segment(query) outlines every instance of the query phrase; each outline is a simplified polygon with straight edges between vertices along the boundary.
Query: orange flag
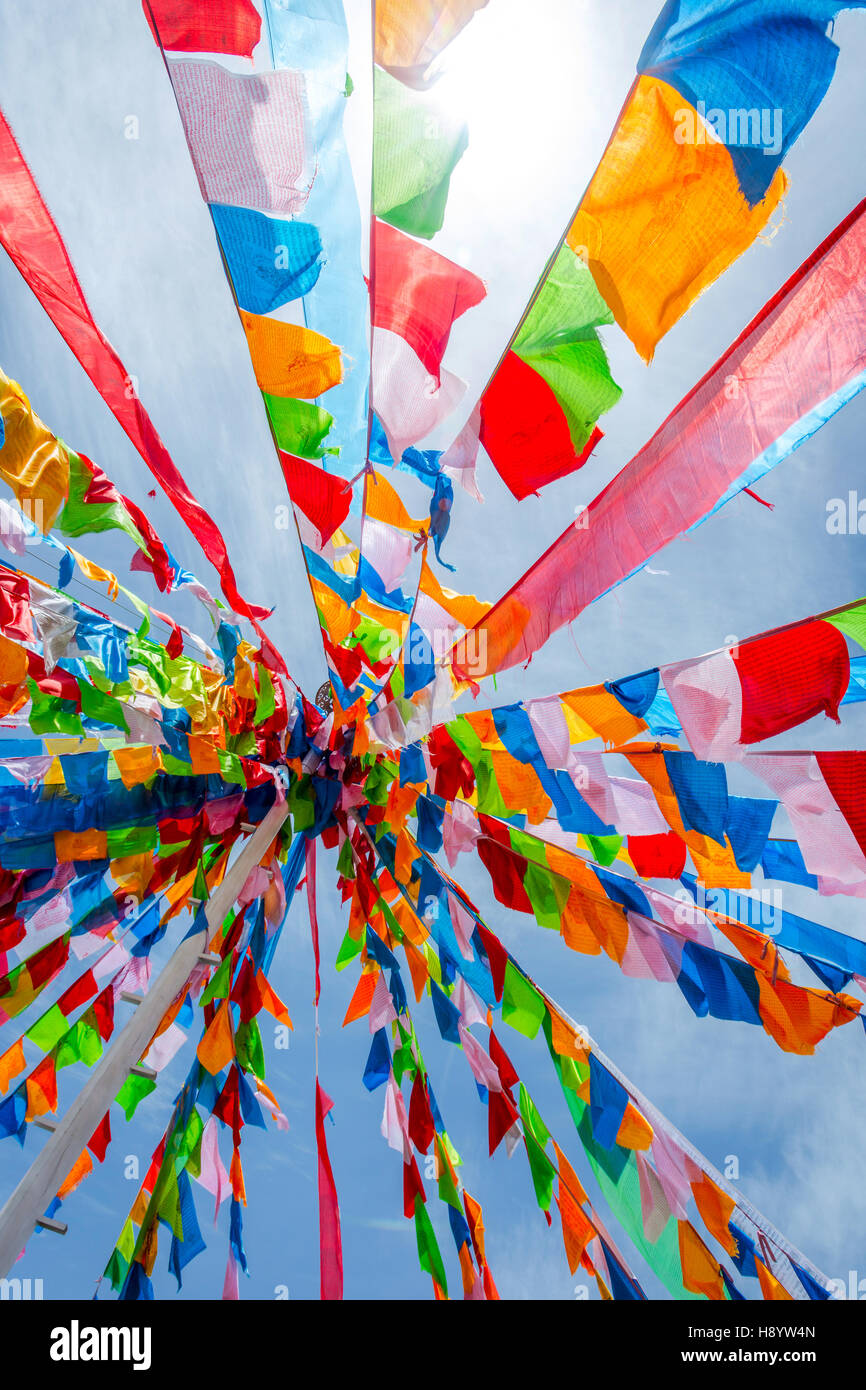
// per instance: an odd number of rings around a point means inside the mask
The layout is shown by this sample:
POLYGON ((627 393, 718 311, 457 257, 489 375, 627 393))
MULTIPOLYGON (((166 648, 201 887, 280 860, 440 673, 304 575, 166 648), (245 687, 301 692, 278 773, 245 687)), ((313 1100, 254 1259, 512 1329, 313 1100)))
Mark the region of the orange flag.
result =
POLYGON ((25 1069, 26 1063, 21 1039, 19 1039, 5 1052, 0 1057, 0 1092, 5 1093, 12 1079, 25 1069))
POLYGON ((764 1300, 769 1301, 780 1301, 791 1300, 792 1296, 783 1286, 770 1271, 760 1258, 756 1256, 755 1262, 764 1300))
POLYGON ((80 1155, 73 1167, 56 1194, 59 1199, 63 1200, 73 1191, 93 1169, 93 1162, 86 1148, 80 1155))
POLYGON ((725 1288, 719 1264, 701 1238, 688 1221, 678 1220, 679 1244, 683 1283, 686 1289, 694 1293, 701 1294, 710 1300, 721 1301, 725 1299, 725 1288))
POLYGON ((359 979, 348 1007, 342 1027, 368 1014, 378 978, 380 973, 378 969, 361 975, 359 979))
POLYGON ((217 1075, 235 1057, 235 1048, 229 1002, 225 1000, 217 1011, 204 1036, 198 1044, 197 1053, 198 1060, 210 1074, 217 1075))
POLYGON ((53 1057, 49 1055, 43 1059, 27 1079, 26 1084, 27 1106, 25 1119, 29 1121, 50 1111, 56 1112, 58 1103, 56 1071, 53 1057))
POLYGON ((293 1026, 287 1009, 262 972, 260 970, 256 976, 256 981, 262 1000, 262 1007, 280 1022, 284 1023, 293 1031, 293 1026))

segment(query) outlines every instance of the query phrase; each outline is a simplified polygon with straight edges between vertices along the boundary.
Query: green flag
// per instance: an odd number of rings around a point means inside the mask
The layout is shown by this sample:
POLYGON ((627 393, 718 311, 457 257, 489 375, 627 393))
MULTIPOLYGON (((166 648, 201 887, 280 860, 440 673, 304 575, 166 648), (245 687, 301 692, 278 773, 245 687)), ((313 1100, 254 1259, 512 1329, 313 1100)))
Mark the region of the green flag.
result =
POLYGON ((148 825, 136 825, 128 827, 108 827, 107 832, 107 854, 110 859, 153 852, 158 844, 158 827, 154 824, 148 825))
POLYGON ((333 417, 325 410, 311 402, 263 393, 263 398, 278 447, 288 453, 305 459, 317 459, 326 454, 339 453, 337 449, 324 447, 324 441, 333 425, 333 417))
POLYGON ((341 972, 351 961, 361 954, 364 943, 363 933, 357 940, 353 938, 347 930, 342 943, 336 961, 336 969, 341 972))
POLYGON ((270 674, 264 666, 257 664, 258 680, 258 691, 253 723, 257 725, 271 717, 275 711, 275 699, 273 683, 270 674))
POLYGON ((130 1073, 120 1090, 115 1098, 118 1104, 124 1109, 127 1121, 131 1120, 137 1106, 144 1097, 156 1089, 156 1082, 151 1078, 130 1073))
POLYGON ((231 988, 231 977, 233 962, 233 955, 229 954, 222 962, 200 997, 200 1005, 205 1005, 216 999, 223 999, 227 998, 231 988))
POLYGON ((60 733, 84 737, 84 729, 73 702, 43 693, 32 679, 28 676, 27 683, 31 699, 31 707, 29 722, 32 732, 39 735, 60 733))
POLYGON ((346 641, 346 645, 352 647, 360 645, 370 664, 377 664, 395 656, 400 646, 399 634, 395 630, 384 626, 368 616, 361 613, 358 623, 346 641))
POLYGON ((541 996, 523 975, 517 970, 509 958, 505 968, 502 1004, 502 1019, 510 1026, 530 1038, 535 1038, 546 1012, 544 1001, 541 996))
POLYGON ((167 1224, 178 1240, 183 1241, 183 1228, 180 1207, 180 1197, 176 1171, 172 1168, 168 1173, 163 1192, 159 1200, 158 1211, 159 1218, 167 1224))
POLYGON ((452 1206, 462 1214, 463 1210, 459 1195, 446 1158, 446 1152, 439 1135, 436 1134, 435 1141, 439 1157, 439 1164, 438 1193, 440 1200, 452 1206))
POLYGON ((48 1053, 69 1029, 69 1023, 56 1003, 29 1028, 24 1035, 44 1051, 48 1053))
POLYGON ((413 236, 430 239, 442 228, 451 174, 467 147, 468 138, 465 124, 448 116, 427 95, 408 88, 381 68, 376 67, 374 77, 373 201, 375 215, 413 236))
POLYGON ((81 697, 82 716, 129 731, 122 706, 118 700, 109 693, 100 691, 88 681, 79 678, 78 685, 81 697))
POLYGON ((523 885, 532 906, 537 923, 543 927, 559 931, 561 923, 561 916, 569 896, 570 886, 568 881, 552 873, 549 869, 531 863, 527 865, 523 885))
POLYGON ((217 755, 220 767, 220 774, 224 781, 246 787, 246 779, 240 758, 236 752, 217 748, 217 755))
POLYGON ((103 1052, 102 1042, 97 1028, 84 1020, 88 1016, 84 1016, 60 1040, 55 1058, 55 1065, 58 1070, 79 1060, 89 1067, 99 1060, 103 1052))
POLYGON ((340 876, 350 881, 354 881, 356 876, 355 872, 351 841, 348 835, 344 840, 339 852, 337 864, 337 871, 340 876))
POLYGON ((394 1051, 392 1059, 392 1066, 396 1082, 399 1087, 407 1073, 412 1081, 418 1070, 411 1048, 411 1041, 407 1041, 394 1051))
POLYGON ((193 1107, 179 1146, 178 1157, 181 1161, 181 1165, 187 1168, 197 1176, 200 1171, 200 1149, 204 1126, 198 1111, 193 1107), (194 1159, 197 1159, 198 1167, 194 1167, 194 1159))
POLYGON ((90 464, 65 445, 69 458, 69 478, 68 497, 56 525, 63 535, 77 537, 89 533, 115 529, 123 529, 140 549, 146 550, 145 542, 134 523, 122 500, 106 477, 90 464), (86 500, 88 492, 98 500, 86 500))
POLYGON ((618 835, 600 836, 587 834, 582 837, 596 860, 601 866, 606 866, 612 863, 616 857, 623 843, 623 837, 618 835))
POLYGON ((315 819, 315 806, 314 799, 311 793, 311 778, 307 772, 302 777, 290 783, 287 799, 293 822, 295 832, 313 827, 315 819))
POLYGON ((251 1071, 263 1081, 265 1077, 265 1065, 263 1045, 258 1025, 256 1019, 252 1018, 248 1023, 240 1023, 235 1031, 235 1039, 237 1059, 243 1070, 251 1071))
POLYGON ((597 325, 614 323, 613 315, 597 289, 591 272, 583 260, 566 245, 562 247, 513 344, 513 351, 548 383, 565 415, 575 452, 581 453, 599 417, 617 403, 622 393, 620 388, 612 379, 603 347, 596 331, 597 325))
POLYGON ((539 1207, 545 1211, 549 1210, 552 1198, 555 1169, 545 1151, 550 1135, 534 1103, 521 1081, 519 1096, 519 1108, 523 1120, 526 1137, 526 1148, 534 1189, 539 1207))
POLYGON ((866 602, 858 606, 849 608, 824 620, 838 629, 866 650, 866 602))
POLYGON ((104 1277, 108 1279, 112 1287, 116 1292, 120 1292, 126 1279, 130 1264, 129 1260, 124 1256, 118 1246, 113 1251, 104 1273, 104 1277))
POLYGON ((415 1200, 415 1220, 418 1254, 420 1267, 431 1275, 447 1295, 447 1284, 444 1266, 433 1227, 422 1198, 416 1193, 415 1200))

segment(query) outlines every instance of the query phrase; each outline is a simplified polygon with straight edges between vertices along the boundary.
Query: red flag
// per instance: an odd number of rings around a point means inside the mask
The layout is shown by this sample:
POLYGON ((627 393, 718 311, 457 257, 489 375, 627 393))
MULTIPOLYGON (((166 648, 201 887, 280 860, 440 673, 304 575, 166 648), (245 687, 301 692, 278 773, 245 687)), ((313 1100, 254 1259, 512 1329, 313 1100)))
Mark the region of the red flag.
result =
POLYGON ((411 1093, 408 1120, 409 1136, 420 1151, 426 1153, 434 1137, 435 1127, 426 1087, 426 1082, 420 1071, 415 1074, 411 1093))
POLYGON ((87 1146, 100 1163, 104 1160, 107 1147, 111 1140, 110 1121, 110 1111, 106 1113, 88 1142, 87 1146))
POLYGON ((504 1092, 490 1091, 488 1098, 489 1153, 492 1155, 517 1118, 517 1111, 504 1092))
POLYGON ((505 970, 508 958, 506 950, 496 936, 478 921, 476 928, 489 961, 496 999, 501 999, 504 987, 505 970))
POLYGON ((3 569, 0 573, 0 627, 8 638, 28 642, 34 640, 34 633, 30 610, 30 587, 26 576, 3 569))
POLYGON ((112 1034, 114 1023, 114 992, 110 982, 97 996, 92 1007, 99 1034, 103 1041, 107 1040, 112 1034))
POLYGON ((164 49, 197 53, 221 53, 250 58, 261 35, 261 17, 250 0, 143 0, 144 13, 155 39, 164 49))
POLYGON ((323 546, 347 517, 351 504, 352 490, 338 475, 328 473, 319 465, 280 450, 279 456, 286 484, 291 498, 317 530, 323 546))
POLYGON ((317 1007, 320 995, 320 965, 319 934, 316 904, 316 857, 315 840, 307 839, 305 846, 306 883, 315 965, 315 1003, 317 1007))
POLYGON ((70 934, 64 933, 25 961, 34 989, 38 989, 59 974, 68 959, 70 934))
POLYGON ((239 593, 223 538, 207 511, 191 493, 131 385, 132 377, 94 320, 62 238, 4 116, 0 112, 0 242, 15 265, 210 560, 220 573, 223 592, 234 610, 255 620, 268 616, 268 609, 248 604, 239 593))
POLYGON ((491 1028, 489 1040, 489 1050, 491 1058, 496 1066, 504 1088, 510 1092, 510 1088, 519 1084, 519 1077, 504 1048, 491 1028))
POLYGON ((862 751, 817 752, 815 756, 826 784, 862 850, 866 853, 866 766, 866 755, 862 751))
POLYGON ((579 455, 575 450, 566 416, 555 394, 544 378, 513 351, 508 351, 481 401, 480 440, 500 476, 516 498, 523 499, 555 480, 573 472, 585 463, 603 435, 598 428, 594 429, 579 455))
POLYGON ((829 623, 815 619, 740 645, 733 650, 733 658, 742 688, 741 742, 745 744, 761 741, 822 713, 838 722, 838 708, 849 684, 850 666, 846 643, 842 632, 829 623))
POLYGON ((415 1209, 415 1197, 420 1196, 422 1203, 427 1200, 420 1174, 414 1155, 409 1163, 404 1162, 403 1169, 404 1215, 408 1220, 413 1217, 415 1209))
POLYGON ((58 1007, 68 1017, 79 1007, 92 997, 96 993, 98 986, 92 970, 88 969, 84 974, 69 987, 57 1001, 58 1007))
POLYGON ((438 382, 441 363, 454 321, 470 308, 478 304, 486 295, 484 284, 478 277, 386 223, 376 220, 374 224, 373 326, 395 332, 408 343, 427 370, 438 382))
POLYGON ((629 835, 627 841, 627 849, 638 876, 642 878, 679 878, 685 866, 686 852, 686 844, 674 831, 647 835, 629 835))

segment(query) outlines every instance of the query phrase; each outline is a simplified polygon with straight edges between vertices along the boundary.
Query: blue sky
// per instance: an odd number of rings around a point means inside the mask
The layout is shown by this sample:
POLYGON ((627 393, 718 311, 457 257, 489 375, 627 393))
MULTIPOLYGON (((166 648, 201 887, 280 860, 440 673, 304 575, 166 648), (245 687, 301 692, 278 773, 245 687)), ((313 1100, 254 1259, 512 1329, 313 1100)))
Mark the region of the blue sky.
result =
MULTIPOLYGON (((243 593, 278 607, 268 627, 300 684, 312 694, 326 673, 296 536, 273 525, 284 490, 246 350, 168 82, 137 0, 100 7, 79 0, 7 1, 0 65, 0 101, 62 231, 97 320, 138 380, 139 393, 186 479, 223 528, 243 593), (124 137, 129 115, 137 116, 139 139, 124 137)), ((456 873, 523 964, 718 1168, 735 1154, 743 1191, 831 1277, 866 1276, 861 1152, 866 1135, 862 1074, 866 1041, 858 1023, 830 1035, 813 1058, 788 1057, 759 1029, 695 1018, 672 987, 625 979, 609 961, 568 953, 560 939, 494 904, 484 870, 464 855, 456 873)), ((489 298, 456 325, 446 363, 470 385, 446 433, 455 434, 481 389, 599 158, 628 86, 659 0, 542 0, 527 26, 525 0, 492 0, 448 52, 440 92, 469 119, 470 146, 455 174, 439 249, 486 279, 489 298)), ((866 593, 863 537, 827 534, 827 503, 860 485, 865 403, 859 398, 758 487, 775 511, 740 496, 713 519, 554 637, 527 669, 507 672, 483 703, 566 689, 694 654, 866 593)), ((503 591, 628 459, 772 293, 861 197, 864 180, 862 72, 866 61, 866 18, 843 13, 835 30, 842 54, 829 95, 786 162, 792 185, 780 231, 752 248, 665 338, 648 370, 616 327, 603 336, 624 399, 605 421, 606 438, 584 470, 518 505, 482 457, 483 506, 459 493, 445 553, 458 567, 456 586, 490 600, 503 591)), ((347 1297, 429 1297, 429 1278, 418 1271, 412 1224, 402 1219, 400 1159, 378 1134, 384 1094, 365 1092, 366 1023, 340 1028, 355 976, 330 970, 346 921, 333 889, 334 856, 322 852, 319 867, 323 968, 319 1072, 336 1105, 328 1134, 342 1212, 347 1297)), ((313 1125, 312 961, 304 901, 291 910, 273 976, 296 1024, 290 1048, 279 1052, 265 1033, 268 1079, 291 1123, 290 1133, 245 1132, 247 1279, 241 1297, 315 1297, 318 1291, 315 1139, 313 1125)), ((464 1161, 462 1177, 484 1208, 490 1264, 503 1297, 574 1298, 560 1238, 537 1211, 524 1155, 486 1157, 486 1116, 465 1063, 430 1027, 427 1008, 414 1013, 448 1131, 464 1161)), ((215 590, 213 573, 163 497, 148 499, 151 477, 9 262, 0 260, 0 366, 21 383, 49 427, 96 460, 148 512, 176 555, 215 590)), ((16 1272, 43 1278, 46 1298, 89 1297, 134 1197, 137 1184, 123 1178, 125 1156, 138 1155, 143 1175, 187 1063, 182 1053, 129 1126, 113 1107, 114 1140, 104 1165, 64 1207, 70 1235, 35 1237, 16 1272)), ((505 1040, 547 1124, 593 1189, 543 1044, 510 1034, 505 1040)), ((369 98, 369 14, 363 0, 350 0, 352 98, 348 134, 361 181, 369 98)), ((195 1188, 207 1251, 188 1270, 182 1297, 219 1298, 228 1247, 224 1218, 215 1231, 195 1188)), ((790 747, 863 747, 861 705, 837 727, 817 720, 788 737, 790 747)), ((789 890, 784 905, 863 936, 857 905, 789 890)), ((9 1191, 42 1140, 34 1131, 23 1154, 11 1142, 0 1148, 0 1187, 9 1191)), ((86 538, 85 553, 125 576, 129 546, 111 536, 86 538)), ((456 1290, 460 1276, 435 1199, 432 1214, 456 1290)), ((173 1297, 165 1246, 157 1262, 156 1294, 173 1297)), ((172 611, 206 634, 198 607, 180 602, 172 611)), ((78 1085, 77 1068, 62 1073, 61 1105, 78 1085)), ((143 576, 128 585, 163 606, 143 576)), ((106 607, 75 580, 71 592, 106 607)))

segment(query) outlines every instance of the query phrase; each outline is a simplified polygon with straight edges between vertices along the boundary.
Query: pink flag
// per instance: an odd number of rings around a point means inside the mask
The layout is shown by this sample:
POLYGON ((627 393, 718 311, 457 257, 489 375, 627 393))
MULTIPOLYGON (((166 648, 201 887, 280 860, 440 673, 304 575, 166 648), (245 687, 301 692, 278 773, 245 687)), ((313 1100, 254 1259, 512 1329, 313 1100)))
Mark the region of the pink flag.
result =
POLYGON ((661 672, 663 685, 669 695, 690 747, 698 758, 710 761, 726 761, 741 756, 742 689, 731 651, 726 650, 697 661, 690 661, 664 667, 661 672))
POLYGON ((460 853, 470 851, 481 834, 473 809, 458 801, 453 803, 443 819, 443 845, 449 865, 453 868, 460 853))
POLYGON ((311 934, 314 956, 315 978, 315 994, 314 1003, 318 1009, 320 994, 320 962, 319 929, 317 915, 316 888, 316 843, 314 839, 307 839, 305 846, 305 860, 308 906, 311 929, 311 934))
POLYGON ((207 803, 204 808, 209 830, 214 834, 221 834, 233 825, 243 804, 243 793, 237 793, 230 796, 223 797, 207 803))
POLYGON ((387 1084, 381 1131, 389 1146, 402 1154, 404 1162, 410 1162, 412 1155, 412 1146, 408 1130, 408 1118, 403 1095, 391 1070, 387 1084))
POLYGON ((162 1071, 168 1064, 187 1040, 187 1034, 173 1021, 151 1044, 147 1052, 143 1058, 143 1062, 157 1072, 162 1071))
POLYGON ((303 73, 284 69, 247 75, 232 74, 218 63, 171 59, 168 66, 193 162, 205 201, 259 209, 264 212, 294 216, 304 208, 311 183, 306 131, 306 97, 303 73))
POLYGON ((469 1027, 476 1023, 487 1026, 487 1010, 475 993, 462 976, 457 976, 451 998, 455 1006, 459 1011, 466 1026, 469 1027))
POLYGON ((320 1291, 322 1300, 343 1300, 343 1264, 339 1209, 336 1188, 328 1153, 323 1120, 334 1104, 323 1091, 317 1079, 316 1084, 316 1132, 318 1155, 319 1222, 320 1226, 320 1291))
POLYGON ((659 1129, 655 1127, 651 1148, 652 1155, 663 1192, 672 1213, 680 1220, 686 1220, 686 1209, 691 1195, 690 1182, 686 1169, 686 1157, 673 1140, 659 1129))
POLYGON ((476 924, 475 920, 454 894, 450 899, 450 912, 452 924, 459 949, 465 960, 473 960, 473 952, 471 944, 471 937, 475 930, 476 924))
POLYGON ((369 1015, 369 1028, 372 1035, 395 1020, 397 1016, 393 1004, 392 996, 388 989, 384 974, 380 971, 378 976, 370 1006, 369 1015))
POLYGON ((238 1265, 231 1251, 228 1256, 222 1296, 222 1300, 239 1300, 239 1286, 238 1265))
POLYGON ((694 901, 686 889, 682 890, 681 896, 674 896, 660 891, 648 885, 642 885, 642 890, 650 903, 656 920, 676 935, 713 948, 713 939, 709 920, 701 909, 694 901))
POLYGON ((30 931, 41 931, 50 928, 54 929, 65 928, 72 914, 72 902, 68 891, 64 889, 44 904, 30 917, 28 926, 30 931))
POLYGON ((239 892, 237 902, 242 907, 260 897, 268 889, 270 882, 270 876, 267 870, 260 865, 254 865, 239 892))
POLYGON ((614 821, 618 834, 639 836, 644 835, 667 834, 669 827, 662 814, 652 788, 640 779, 613 777, 609 779, 615 810, 614 821))
POLYGON ((410 534, 386 523, 365 515, 362 534, 362 552, 365 559, 377 573, 386 591, 391 592, 399 587, 413 554, 414 540, 410 534))
POLYGON ((643 1225, 646 1238, 653 1244, 660 1236, 672 1214, 659 1178, 642 1153, 637 1152, 635 1156, 638 1171, 643 1225))
POLYGON ((499 1091, 503 1089, 499 1072, 494 1062, 480 1042, 476 1039, 460 1020, 458 1030, 468 1064, 477 1082, 491 1091, 499 1091))
POLYGON ((629 910, 627 914, 629 926, 629 936, 620 964, 623 973, 632 978, 653 979, 660 982, 675 982, 679 973, 682 944, 667 939, 663 947, 662 941, 666 934, 660 932, 655 923, 638 913, 629 910))
POLYGON ((215 1207, 214 1220, 216 1224, 222 1202, 231 1195, 229 1176, 220 1158, 218 1139, 218 1121, 211 1115, 204 1127, 201 1144, 201 1165, 197 1181, 215 1197, 215 1207))
POLYGON ((570 745, 569 731, 563 711, 561 699, 557 696, 527 702, 526 710, 543 758, 548 767, 552 769, 564 769, 568 761, 570 745))
POLYGON ((459 403, 465 393, 466 383, 445 369, 441 370, 438 381, 426 368, 412 348, 403 338, 387 329, 374 328, 372 345, 372 393, 373 407, 384 428, 392 458, 399 462, 405 449, 421 440, 447 418, 459 403))
POLYGON ((272 1099, 259 1086, 257 1089, 257 1099, 259 1103, 272 1117, 278 1129, 284 1131, 288 1131, 290 1127, 287 1118, 272 1099))
POLYGON ((750 755, 747 767, 762 778, 780 799, 790 819, 807 871, 819 877, 821 889, 862 897, 866 878, 866 857, 842 810, 829 789, 818 760, 813 754, 750 755))
POLYGON ((440 461, 442 469, 448 476, 479 502, 485 501, 476 480, 476 466, 480 440, 480 401, 462 430, 449 448, 442 456, 440 461))

